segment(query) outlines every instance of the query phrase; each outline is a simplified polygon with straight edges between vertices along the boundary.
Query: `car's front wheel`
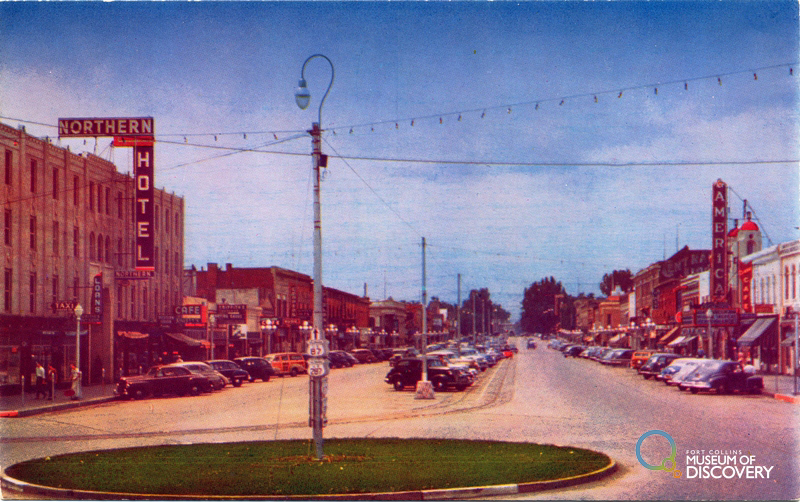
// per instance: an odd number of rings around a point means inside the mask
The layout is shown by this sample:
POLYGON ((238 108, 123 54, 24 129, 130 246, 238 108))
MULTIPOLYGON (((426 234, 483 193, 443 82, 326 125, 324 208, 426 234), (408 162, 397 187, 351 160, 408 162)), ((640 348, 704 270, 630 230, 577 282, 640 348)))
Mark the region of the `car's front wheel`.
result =
POLYGON ((262 378, 263 383, 264 382, 268 382, 270 380, 270 376, 269 374, 265 374, 262 378))
POLYGON ((239 387, 243 384, 242 379, 233 379, 232 384, 235 387, 239 387))
POLYGON ((401 391, 404 389, 404 385, 402 381, 398 380, 395 380, 393 384, 395 390, 397 391, 401 391))
POLYGON ((201 393, 201 389, 199 385, 197 384, 191 384, 189 389, 189 393, 193 396, 197 396, 201 393))
POLYGON ((297 376, 299 372, 297 368, 298 367, 292 367, 290 371, 290 374, 292 377, 296 377, 297 376))

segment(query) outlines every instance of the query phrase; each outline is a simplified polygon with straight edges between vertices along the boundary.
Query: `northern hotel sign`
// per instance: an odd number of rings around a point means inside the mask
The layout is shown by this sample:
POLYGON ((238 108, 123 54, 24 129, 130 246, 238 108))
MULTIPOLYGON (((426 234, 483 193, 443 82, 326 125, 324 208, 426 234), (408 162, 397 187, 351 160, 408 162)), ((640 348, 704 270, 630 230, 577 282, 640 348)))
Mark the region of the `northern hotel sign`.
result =
POLYGON ((154 160, 153 137, 155 133, 154 121, 153 117, 140 117, 136 118, 59 118, 59 138, 114 136, 116 145, 129 145, 133 147, 133 158, 135 183, 134 214, 136 245, 135 259, 136 263, 136 270, 155 270, 154 245, 154 236, 152 231, 154 226, 154 160), (141 142, 135 139, 141 137, 141 142))

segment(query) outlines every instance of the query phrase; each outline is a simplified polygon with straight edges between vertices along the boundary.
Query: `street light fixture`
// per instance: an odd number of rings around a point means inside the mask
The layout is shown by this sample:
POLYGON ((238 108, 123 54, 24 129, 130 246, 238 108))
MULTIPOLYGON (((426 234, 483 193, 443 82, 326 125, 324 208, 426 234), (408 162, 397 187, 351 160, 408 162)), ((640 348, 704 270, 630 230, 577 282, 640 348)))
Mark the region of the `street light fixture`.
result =
POLYGON ((81 320, 82 315, 84 311, 82 306, 78 303, 73 310, 76 317, 76 361, 75 365, 77 369, 77 377, 76 392, 73 398, 80 398, 82 395, 82 375, 80 369, 80 342, 81 320))
POLYGON ((713 311, 710 307, 706 312, 706 314, 708 321, 708 327, 709 349, 709 354, 708 354, 711 359, 714 359, 713 339, 712 328, 712 323, 713 311))
MULTIPOLYGON (((326 159, 321 152, 321 111, 327 96, 333 84, 335 73, 334 67, 330 59, 321 54, 314 54, 306 59, 301 70, 301 77, 295 95, 296 103, 300 109, 306 109, 310 103, 311 95, 307 87, 304 74, 306 66, 312 59, 323 58, 328 62, 331 68, 331 79, 326 91, 321 100, 318 111, 318 121, 312 124, 310 132, 312 139, 312 164, 314 180, 314 232, 313 236, 314 246, 314 268, 313 272, 314 294, 313 330, 312 337, 315 344, 325 347, 325 335, 323 327, 322 276, 322 247, 320 197, 320 166, 327 163, 326 159)), ((312 403, 312 411, 310 419, 313 430, 313 436, 316 452, 317 460, 323 460, 323 447, 322 428, 324 419, 323 400, 323 387, 327 387, 327 370, 326 359, 322 359, 327 355, 323 353, 319 355, 314 355, 311 362, 315 368, 320 368, 321 375, 315 376, 316 370, 309 369, 312 403)), ((328 352, 325 348, 320 352, 328 352)))

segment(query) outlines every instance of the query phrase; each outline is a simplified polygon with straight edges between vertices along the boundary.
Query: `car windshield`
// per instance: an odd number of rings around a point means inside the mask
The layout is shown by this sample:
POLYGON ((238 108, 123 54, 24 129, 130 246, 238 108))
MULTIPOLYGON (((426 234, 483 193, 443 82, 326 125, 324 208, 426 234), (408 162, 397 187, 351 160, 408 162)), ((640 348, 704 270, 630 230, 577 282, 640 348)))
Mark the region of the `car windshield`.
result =
POLYGON ((440 360, 436 359, 429 359, 428 362, 428 366, 429 368, 434 367, 444 367, 445 365, 440 360))

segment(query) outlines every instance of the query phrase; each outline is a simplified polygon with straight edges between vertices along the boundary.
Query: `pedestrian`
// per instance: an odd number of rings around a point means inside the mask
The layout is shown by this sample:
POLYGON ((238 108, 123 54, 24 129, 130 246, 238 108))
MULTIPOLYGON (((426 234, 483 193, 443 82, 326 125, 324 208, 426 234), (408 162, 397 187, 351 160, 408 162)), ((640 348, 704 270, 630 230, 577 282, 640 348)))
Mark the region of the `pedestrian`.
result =
POLYGON ((45 380, 46 375, 45 370, 41 363, 37 362, 35 367, 36 383, 36 399, 39 399, 41 394, 42 397, 46 397, 45 380))
POLYGON ((81 398, 81 374, 79 370, 74 363, 69 366, 71 366, 71 379, 72 383, 71 388, 71 400, 77 400, 81 398))
POLYGON ((699 349, 699 350, 697 354, 698 358, 705 358, 705 351, 703 349, 699 349))
POLYGON ((757 370, 753 363, 754 362, 751 358, 743 368, 743 371, 748 374, 752 374, 750 375, 756 374, 757 370))
POLYGON ((53 401, 53 389, 57 379, 57 370, 52 364, 48 364, 46 384, 47 384, 48 399, 53 401))

